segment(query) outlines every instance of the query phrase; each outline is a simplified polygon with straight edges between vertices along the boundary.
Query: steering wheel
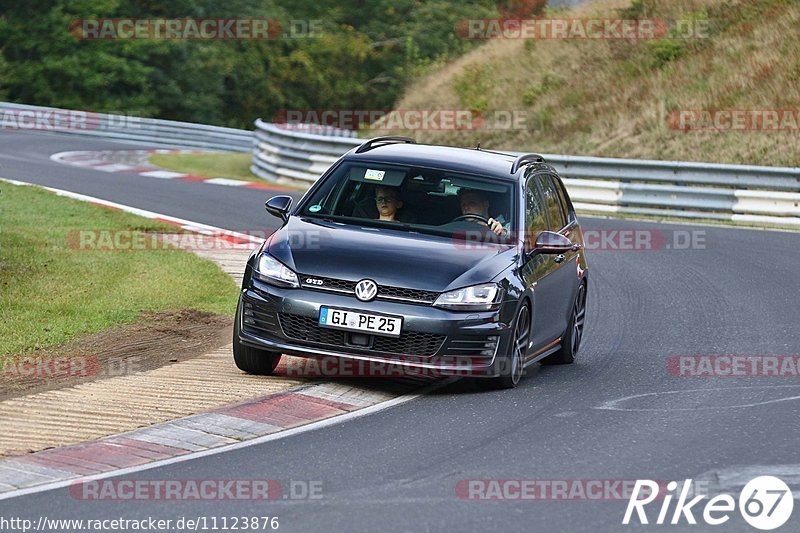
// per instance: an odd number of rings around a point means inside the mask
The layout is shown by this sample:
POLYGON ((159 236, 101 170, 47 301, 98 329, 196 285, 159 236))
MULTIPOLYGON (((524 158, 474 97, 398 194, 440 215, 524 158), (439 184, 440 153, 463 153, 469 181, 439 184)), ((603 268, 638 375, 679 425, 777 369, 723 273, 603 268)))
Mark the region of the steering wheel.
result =
POLYGON ((481 215, 473 214, 466 214, 457 217, 452 220, 451 223, 465 220, 474 219, 484 223, 488 226, 489 224, 489 219, 481 215))

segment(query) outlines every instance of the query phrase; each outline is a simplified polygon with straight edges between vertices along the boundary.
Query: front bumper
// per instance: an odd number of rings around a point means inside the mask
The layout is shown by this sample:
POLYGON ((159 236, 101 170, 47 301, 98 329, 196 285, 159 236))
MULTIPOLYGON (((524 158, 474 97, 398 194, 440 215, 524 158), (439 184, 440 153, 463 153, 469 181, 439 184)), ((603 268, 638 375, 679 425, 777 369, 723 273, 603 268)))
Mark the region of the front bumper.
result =
POLYGON ((266 350, 307 358, 333 358, 364 362, 374 370, 378 364, 409 370, 408 375, 419 373, 435 376, 468 376, 491 377, 499 375, 504 354, 510 350, 512 332, 509 324, 514 312, 512 302, 504 302, 499 310, 480 312, 458 312, 417 304, 383 301, 361 302, 352 296, 302 288, 292 289, 278 288, 251 278, 251 285, 242 291, 238 315, 239 339, 243 344, 266 350), (354 339, 353 334, 341 330, 319 327, 318 322, 321 305, 403 317, 402 333, 399 338, 362 334, 360 339, 354 339), (368 345, 354 343, 363 343, 366 336, 368 345))

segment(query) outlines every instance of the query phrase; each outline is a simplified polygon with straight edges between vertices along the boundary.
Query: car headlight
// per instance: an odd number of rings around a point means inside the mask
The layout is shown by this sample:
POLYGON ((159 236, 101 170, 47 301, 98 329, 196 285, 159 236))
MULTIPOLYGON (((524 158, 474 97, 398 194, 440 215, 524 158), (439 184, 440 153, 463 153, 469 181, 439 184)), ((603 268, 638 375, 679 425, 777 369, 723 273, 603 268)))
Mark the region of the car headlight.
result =
POLYGON ((282 263, 266 253, 262 253, 258 258, 254 274, 258 279, 277 286, 284 287, 299 287, 299 281, 296 273, 282 263))
POLYGON ((502 298, 502 290, 494 283, 485 284, 467 287, 443 293, 435 301, 434 306, 455 310, 468 311, 492 310, 498 307, 502 298))

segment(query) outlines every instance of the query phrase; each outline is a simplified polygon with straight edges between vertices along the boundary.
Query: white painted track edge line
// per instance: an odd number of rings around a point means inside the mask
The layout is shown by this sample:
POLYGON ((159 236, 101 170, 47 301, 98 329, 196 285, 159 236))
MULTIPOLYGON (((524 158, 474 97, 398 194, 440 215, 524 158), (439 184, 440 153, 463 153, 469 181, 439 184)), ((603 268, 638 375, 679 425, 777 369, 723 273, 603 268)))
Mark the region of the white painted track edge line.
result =
POLYGON ((93 202, 104 206, 118 209, 130 213, 152 219, 160 219, 174 223, 188 229, 195 228, 215 232, 260 244, 263 239, 250 235, 222 228, 150 211, 78 193, 32 183, 0 177, 0 181, 16 185, 37 187, 57 194, 66 197, 85 202, 93 202))
POLYGON ((799 230, 788 228, 766 227, 764 228, 760 227, 729 224, 723 222, 717 223, 707 223, 698 221, 684 220, 658 220, 632 216, 616 217, 613 214, 605 215, 594 213, 581 214, 581 212, 577 212, 578 220, 588 219, 626 221, 642 222, 651 224, 666 225, 693 226, 709 228, 721 228, 756 231, 768 231, 797 234, 799 230))
MULTIPOLYGON (((190 453, 166 459, 157 460, 150 463, 87 476, 77 476, 68 480, 52 482, 0 494, 0 501, 62 488, 78 483, 98 480, 127 475, 192 460, 229 452, 289 437, 342 423, 354 419, 372 414, 414 400, 431 392, 455 382, 461 378, 449 378, 433 383, 414 393, 405 395, 340 415, 334 416, 296 427, 233 444, 224 445, 206 450, 190 453)), ((135 435, 134 431, 128 435, 135 435)))
POLYGON ((71 164, 62 160, 67 157, 78 154, 82 155, 89 152, 87 151, 63 151, 65 152, 60 152, 50 155, 49 158, 52 161, 67 165, 71 164))

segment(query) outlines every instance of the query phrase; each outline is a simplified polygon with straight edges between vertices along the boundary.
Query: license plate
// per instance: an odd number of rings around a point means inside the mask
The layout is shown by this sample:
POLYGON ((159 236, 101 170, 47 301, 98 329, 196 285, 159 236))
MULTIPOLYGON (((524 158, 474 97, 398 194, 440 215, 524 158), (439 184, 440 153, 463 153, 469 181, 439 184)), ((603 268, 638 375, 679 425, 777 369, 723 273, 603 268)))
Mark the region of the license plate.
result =
POLYGON ((348 310, 336 309, 321 307, 319 318, 319 325, 326 327, 358 332, 363 332, 386 336, 399 337, 402 329, 402 317, 397 317, 382 315, 377 315, 348 310))

